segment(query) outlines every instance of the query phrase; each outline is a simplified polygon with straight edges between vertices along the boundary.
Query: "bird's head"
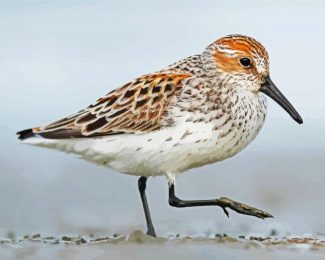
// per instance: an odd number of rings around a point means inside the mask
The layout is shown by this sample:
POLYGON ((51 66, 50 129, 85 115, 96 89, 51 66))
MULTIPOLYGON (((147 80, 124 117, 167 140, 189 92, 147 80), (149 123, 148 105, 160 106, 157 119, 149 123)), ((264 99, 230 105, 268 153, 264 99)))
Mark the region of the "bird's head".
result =
POLYGON ((230 35, 219 39, 207 48, 211 51, 212 58, 215 64, 215 68, 219 77, 225 82, 236 87, 255 93, 262 92, 270 97, 279 104, 282 108, 286 110, 293 119, 301 125, 303 121, 299 114, 285 97, 276 87, 270 78, 269 67, 269 57, 267 52, 263 45, 254 39, 250 37, 242 35, 230 35))

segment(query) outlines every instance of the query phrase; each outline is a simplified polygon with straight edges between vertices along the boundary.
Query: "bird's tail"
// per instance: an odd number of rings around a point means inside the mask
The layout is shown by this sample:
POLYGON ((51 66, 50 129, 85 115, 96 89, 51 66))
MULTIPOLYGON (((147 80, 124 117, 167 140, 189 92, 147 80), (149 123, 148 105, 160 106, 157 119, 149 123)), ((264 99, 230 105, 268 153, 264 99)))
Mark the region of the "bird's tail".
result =
POLYGON ((35 134, 32 128, 30 129, 28 129, 20 131, 16 133, 18 135, 18 139, 23 140, 30 138, 35 136, 35 134))

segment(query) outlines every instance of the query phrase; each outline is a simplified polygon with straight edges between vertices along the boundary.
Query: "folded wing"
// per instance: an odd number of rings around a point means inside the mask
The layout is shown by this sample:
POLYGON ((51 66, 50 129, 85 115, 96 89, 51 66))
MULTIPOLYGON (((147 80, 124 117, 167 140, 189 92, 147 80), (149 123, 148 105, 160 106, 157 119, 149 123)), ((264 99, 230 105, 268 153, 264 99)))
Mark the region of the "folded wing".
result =
POLYGON ((98 136, 108 135, 120 133, 141 133, 156 130, 161 127, 161 120, 165 111, 166 111, 173 96, 177 94, 181 88, 184 80, 193 76, 190 74, 182 74, 161 73, 157 74, 150 74, 140 77, 109 93, 102 98, 98 99, 96 103, 77 113, 57 121, 44 127, 32 128, 34 134, 38 134, 46 138, 60 139, 63 138, 76 138, 98 136))

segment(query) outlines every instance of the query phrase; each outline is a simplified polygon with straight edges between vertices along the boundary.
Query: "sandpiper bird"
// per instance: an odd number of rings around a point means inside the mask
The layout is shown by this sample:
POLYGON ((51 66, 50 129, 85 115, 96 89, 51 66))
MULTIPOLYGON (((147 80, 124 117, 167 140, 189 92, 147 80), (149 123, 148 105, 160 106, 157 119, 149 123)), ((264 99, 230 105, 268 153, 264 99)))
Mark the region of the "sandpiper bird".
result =
POLYGON ((23 143, 55 149, 76 154, 82 159, 111 168, 122 173, 139 176, 138 185, 145 214, 148 229, 147 234, 155 237, 155 231, 151 220, 145 192, 147 177, 152 176, 167 176, 169 186, 169 205, 176 207, 209 206, 220 206, 228 216, 226 206, 240 213, 263 218, 272 216, 268 213, 225 198, 209 200, 182 200, 175 195, 175 177, 186 170, 223 160, 237 154, 253 140, 263 125, 267 110, 267 106, 265 94, 277 102, 299 125, 304 121, 285 97, 276 87, 270 78, 268 53, 260 43, 251 37, 241 35, 230 35, 219 39, 207 47, 202 54, 191 56, 175 63, 160 71, 142 76, 110 92, 91 105, 77 113, 45 126, 31 128, 17 133, 23 143))

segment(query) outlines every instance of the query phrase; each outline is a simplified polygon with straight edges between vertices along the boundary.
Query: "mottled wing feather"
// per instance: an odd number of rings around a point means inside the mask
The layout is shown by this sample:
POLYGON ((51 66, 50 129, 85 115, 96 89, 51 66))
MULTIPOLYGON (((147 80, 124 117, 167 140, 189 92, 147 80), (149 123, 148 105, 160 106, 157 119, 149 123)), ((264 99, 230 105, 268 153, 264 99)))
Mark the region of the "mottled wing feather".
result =
POLYGON ((167 109, 172 97, 180 90, 182 81, 193 76, 189 74, 158 73, 160 74, 151 74, 143 76, 117 89, 112 91, 103 97, 98 99, 96 103, 77 113, 41 128, 34 128, 33 131, 47 138, 75 138, 107 135, 121 133, 141 133, 155 130, 161 128, 161 120, 164 113, 167 109))

